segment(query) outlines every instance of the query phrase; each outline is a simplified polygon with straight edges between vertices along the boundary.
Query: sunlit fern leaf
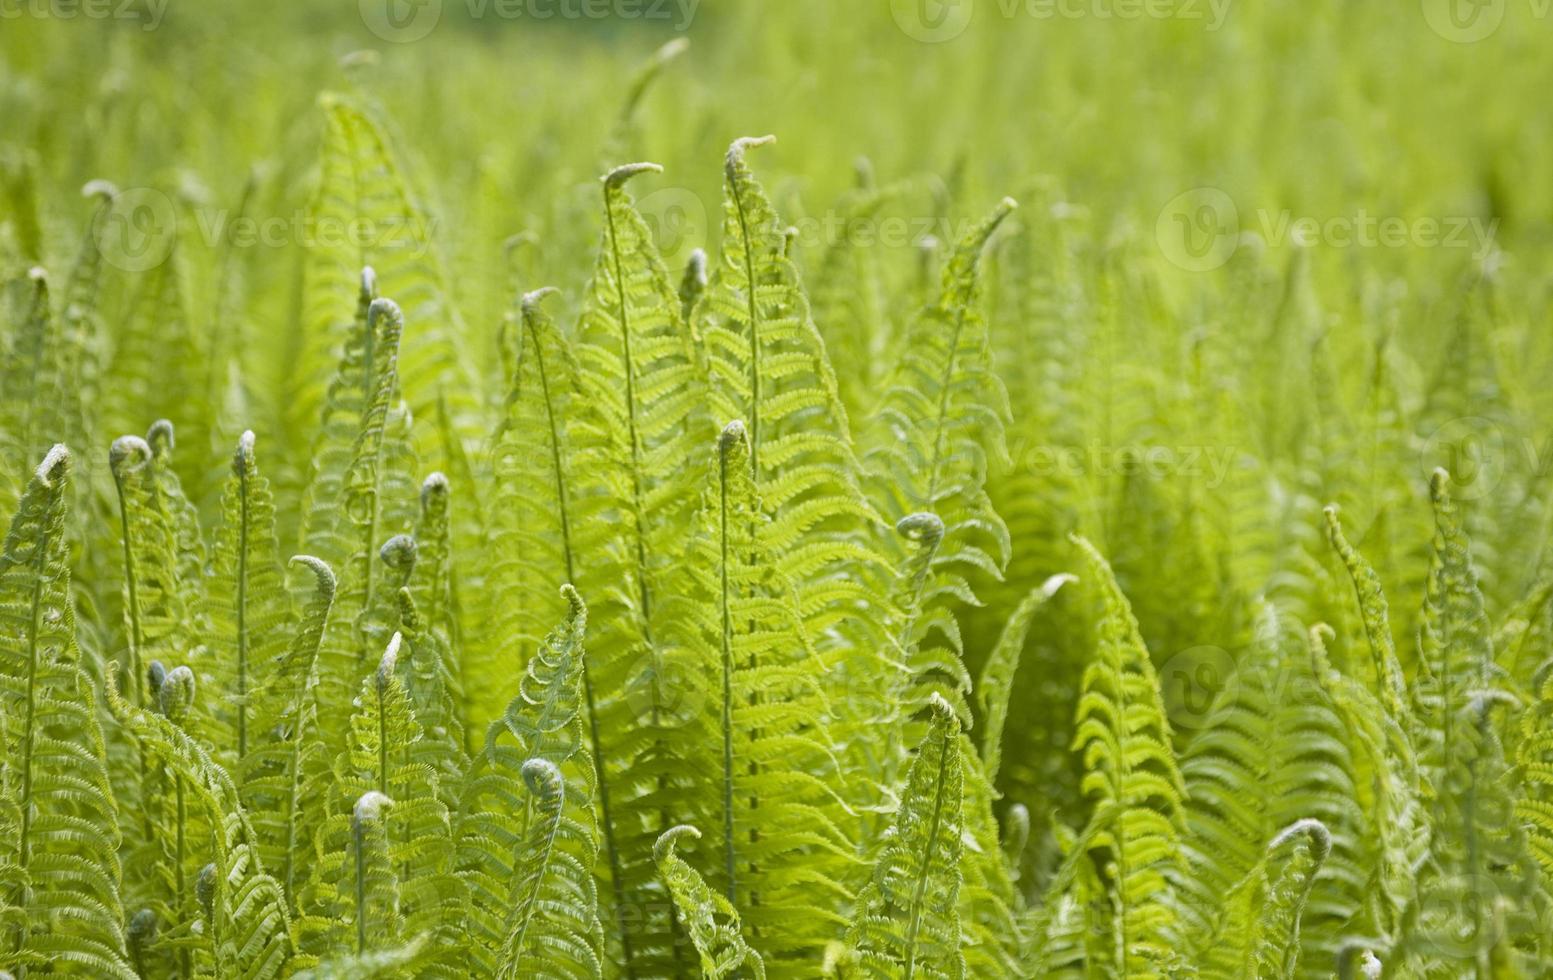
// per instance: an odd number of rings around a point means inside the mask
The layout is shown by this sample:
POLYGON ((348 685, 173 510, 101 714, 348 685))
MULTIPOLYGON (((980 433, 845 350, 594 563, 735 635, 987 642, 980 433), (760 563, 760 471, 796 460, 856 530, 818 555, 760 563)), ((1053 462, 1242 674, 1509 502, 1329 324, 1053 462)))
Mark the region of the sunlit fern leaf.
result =
POLYGON ((142 438, 125 435, 114 441, 109 457, 119 502, 127 663, 124 687, 132 704, 143 707, 150 703, 145 690, 145 670, 153 660, 176 663, 184 660, 194 641, 188 632, 193 613, 185 607, 188 589, 181 581, 176 520, 156 478, 152 447, 142 438))
POLYGON ((594 878, 599 842, 594 807, 596 789, 593 762, 584 728, 582 680, 586 610, 574 589, 567 585, 561 590, 569 611, 530 660, 518 692, 502 717, 490 725, 482 751, 472 762, 459 815, 459 872, 469 892, 468 955, 484 974, 595 976, 602 970, 602 940, 594 878), (562 780, 561 800, 543 794, 554 790, 546 765, 562 780), (513 943, 514 927, 526 918, 521 939, 513 943), (524 769, 535 760, 544 764, 538 769, 524 769))
POLYGON ((1535 923, 1548 921, 1553 909, 1519 820, 1514 815, 1515 792, 1494 716, 1509 701, 1495 664, 1490 630, 1470 549, 1444 470, 1436 470, 1430 483, 1436 526, 1420 634, 1421 658, 1426 671, 1415 684, 1414 701, 1419 706, 1420 760, 1426 785, 1433 790, 1430 862, 1418 872, 1418 904, 1406 921, 1401 944, 1410 965, 1426 976, 1493 976, 1503 960, 1517 969, 1529 968, 1540 953, 1535 923), (1501 918, 1515 923, 1513 942, 1501 942, 1501 918))
POLYGON ((777 972, 819 956, 832 927, 843 922, 834 907, 851 899, 840 879, 851 861, 837 791, 822 778, 837 765, 824 725, 825 708, 815 658, 803 638, 801 617, 790 581, 771 544, 776 529, 763 510, 751 478, 751 449, 744 424, 736 420, 726 427, 717 443, 713 478, 705 496, 689 567, 693 587, 684 612, 695 629, 683 640, 701 657, 697 673, 704 686, 686 695, 704 706, 702 723, 714 739, 712 773, 690 810, 718 823, 715 838, 722 861, 712 879, 729 903, 745 910, 749 928, 777 972))
POLYGON ((1549 672, 1537 693, 1536 701, 1522 714, 1517 759, 1525 786, 1521 797, 1516 804, 1516 812, 1524 827, 1529 847, 1543 869, 1545 877, 1553 881, 1553 672, 1549 672))
POLYGON ((1092 911, 1098 941, 1092 945, 1090 969, 1138 978, 1165 976, 1178 953, 1173 944, 1177 913, 1168 890, 1169 877, 1183 862, 1179 841, 1186 790, 1171 747, 1171 731, 1161 698, 1159 684, 1128 603, 1103 557, 1087 540, 1074 537, 1089 569, 1083 577, 1097 588, 1102 608, 1094 657, 1085 669, 1073 745, 1081 754, 1085 772, 1081 788, 1092 807, 1087 827, 1067 861, 1094 861, 1106 897, 1092 911))
POLYGON ((277 978, 293 954, 289 918, 281 886, 264 869, 257 836, 240 802, 236 785, 200 742, 184 731, 177 721, 189 719, 195 684, 192 672, 181 667, 167 674, 166 695, 156 712, 135 707, 110 683, 108 698, 113 712, 166 771, 170 781, 180 788, 192 822, 208 829, 186 843, 206 854, 213 866, 209 872, 192 871, 188 883, 190 912, 200 920, 159 925, 179 953, 195 952, 198 963, 220 977, 277 978))
POLYGON ((328 92, 319 98, 324 122, 321 174, 308 212, 319 234, 310 244, 304 274, 300 335, 291 342, 298 355, 288 375, 280 380, 289 393, 287 430, 299 439, 311 429, 326 398, 318 387, 337 351, 354 343, 352 296, 363 264, 372 266, 386 294, 395 297, 416 329, 404 342, 402 367, 406 394, 417 418, 433 419, 435 403, 445 384, 455 402, 455 428, 462 440, 477 437, 470 417, 478 403, 476 375, 462 346, 469 333, 447 295, 446 277, 438 252, 436 219, 414 199, 381 125, 357 98, 328 92), (366 228, 365 235, 346 236, 344 229, 366 228))
POLYGON ((987 659, 975 689, 977 703, 982 717, 981 756, 984 776, 988 783, 995 784, 1000 767, 1002 750, 1002 736, 1007 720, 1014 677, 1019 667, 1031 623, 1037 611, 1065 585, 1077 579, 1066 573, 1052 576, 1028 594, 1007 621, 997 644, 987 659))
MULTIPOLYGON (((515 884, 497 976, 505 979, 533 976, 545 969, 565 969, 568 976, 603 976, 596 950, 588 948, 587 937, 572 933, 574 951, 570 959, 557 956, 553 914, 560 909, 585 909, 597 905, 590 865, 596 854, 591 846, 579 854, 565 849, 580 842, 562 836, 566 807, 567 788, 559 768, 543 758, 533 758, 522 764, 521 775, 534 799, 529 815, 529 830, 519 878, 515 884), (541 909, 549 909, 549 918, 541 913, 541 909)), ((596 919, 581 923, 594 928, 596 919)))
POLYGON ((684 677, 692 668, 670 636, 673 598, 686 549, 686 531, 704 475, 710 426, 705 407, 705 382, 698 367, 695 346, 646 223, 633 205, 624 183, 634 175, 659 169, 652 164, 627 164, 604 175, 603 237, 584 301, 577 352, 589 413, 573 413, 573 427, 592 425, 597 452, 586 460, 582 519, 604 531, 587 544, 592 559, 580 565, 581 585, 595 599, 588 671, 594 697, 590 722, 599 730, 598 763, 610 806, 614 848, 612 902, 619 918, 627 906, 646 909, 640 922, 618 923, 623 970, 683 970, 670 911, 659 895, 652 855, 653 841, 677 819, 666 804, 687 781, 696 732, 680 709, 684 677))
MULTIPOLYGON (((1302 819, 1289 825, 1270 839, 1260 858, 1244 877, 1214 899, 1218 916, 1200 960, 1202 976, 1237 980, 1251 976, 1263 980, 1295 980, 1299 973, 1301 920, 1321 867, 1330 852, 1330 839, 1322 822, 1314 819, 1302 819)), ((1325 964, 1314 964, 1317 972, 1325 973, 1325 964)))
POLYGON ((117 817, 92 690, 78 662, 65 543, 65 522, 70 456, 63 444, 51 449, 36 470, 12 520, 0 558, 0 706, 5 760, 21 811, 3 841, 2 861, 15 869, 7 877, 21 891, 7 895, 6 904, 19 910, 5 920, 7 939, 0 963, 12 971, 52 969, 84 976, 133 978, 126 954, 119 880, 117 817))
POLYGON ((697 871, 676 853, 677 844, 684 836, 699 840, 700 834, 693 826, 682 825, 666 830, 655 845, 655 858, 660 876, 678 911, 678 918, 691 940, 699 957, 702 975, 710 980, 722 980, 746 974, 758 980, 764 980, 765 970, 761 955, 753 949, 743 935, 738 912, 725 896, 712 890, 697 871))
POLYGON ((771 553, 799 590, 805 630, 815 638, 834 628, 845 634, 855 628, 850 620, 866 618, 888 571, 861 542, 879 523, 860 491, 860 473, 836 379, 790 252, 792 241, 745 159, 747 149, 772 143, 773 137, 736 139, 725 158, 722 252, 704 299, 695 310, 695 328, 705 349, 711 414, 718 424, 739 418, 747 429, 749 463, 763 508, 772 520, 771 553))
POLYGON ((262 736, 240 763, 242 800, 253 820, 263 861, 271 868, 293 902, 310 866, 305 858, 323 810, 330 767, 318 729, 316 660, 338 583, 328 565, 312 556, 297 556, 291 563, 303 565, 313 576, 313 586, 288 647, 262 669, 262 686, 253 693, 253 729, 262 736))
MULTIPOLYGON (((522 666, 565 610, 553 583, 575 581, 578 524, 574 502, 578 492, 574 484, 576 461, 571 440, 573 411, 581 408, 578 367, 570 346, 541 304, 555 290, 547 288, 524 294, 509 321, 509 336, 515 355, 493 461, 498 487, 493 506, 491 550, 493 557, 488 579, 493 605, 470 670, 477 676, 511 674, 522 666)), ((486 689, 470 709, 472 724, 484 725, 500 714, 505 691, 486 689)))
POLYGON ((899 808, 869 885, 860 894, 848 938, 866 975, 881 977, 961 978, 965 975, 958 904, 960 886, 963 821, 963 764, 959 723, 951 705, 939 696, 931 703, 932 721, 926 737, 917 748, 899 808))
POLYGON ((219 725, 217 757, 233 772, 240 771, 249 753, 267 734, 254 723, 254 702, 270 671, 280 665, 289 632, 288 600, 275 537, 275 505, 268 480, 261 474, 256 458, 254 434, 250 430, 240 437, 222 499, 222 522, 216 536, 209 599, 213 631, 207 668, 216 718, 219 725))
POLYGON ((328 498, 314 497, 317 554, 338 569, 338 588, 318 659, 320 728, 331 756, 344 749, 349 699, 386 645, 398 617, 395 596, 409 571, 401 561, 413 557, 413 540, 408 538, 386 551, 384 545, 412 527, 416 496, 405 415, 399 408, 397 358, 405 319, 394 301, 376 298, 365 305, 361 331, 348 345, 329 398, 332 417, 326 420, 325 442, 338 441, 347 425, 353 431, 349 461, 338 471, 338 482, 328 498), (391 559, 402 567, 388 567, 391 559))
POLYGON ((1189 865, 1178 889, 1182 926, 1196 955, 1212 957, 1225 928, 1242 934, 1242 926, 1226 926, 1222 918, 1224 897, 1265 859, 1264 848, 1283 829, 1303 819, 1320 820, 1326 840, 1316 896, 1307 914, 1303 940, 1310 965, 1329 965, 1359 910, 1364 886, 1376 863, 1368 846, 1372 835, 1384 832, 1370 826, 1360 802, 1356 779, 1367 759, 1356 759, 1342 712, 1325 688, 1325 671, 1298 627, 1269 604, 1262 607, 1256 639, 1241 655, 1215 701, 1199 719, 1201 726, 1185 753, 1180 766, 1190 795, 1187 810, 1188 833, 1182 845, 1189 865))
POLYGON ((1010 544, 1007 529, 992 507, 985 490, 988 459, 1004 455, 1003 424, 1008 414, 1007 393, 991 369, 987 330, 979 305, 979 261, 989 236, 1016 205, 1007 198, 957 244, 944 270, 940 296, 907 331, 898 362, 882 397, 866 459, 880 512, 895 518, 914 511, 931 511, 944 520, 946 545, 936 560, 956 566, 963 575, 977 570, 997 579, 1008 562, 1010 544))

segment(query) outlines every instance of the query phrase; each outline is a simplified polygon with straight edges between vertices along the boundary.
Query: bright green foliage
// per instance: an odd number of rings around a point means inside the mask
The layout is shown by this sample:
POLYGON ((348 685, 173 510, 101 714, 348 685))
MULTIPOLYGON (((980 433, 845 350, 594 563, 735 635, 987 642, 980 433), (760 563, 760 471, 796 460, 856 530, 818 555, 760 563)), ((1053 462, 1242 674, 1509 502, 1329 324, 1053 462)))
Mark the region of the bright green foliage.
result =
POLYGON ((530 660, 519 690, 500 719, 492 723, 466 780, 459 829, 459 873, 468 888, 473 914, 465 929, 477 949, 466 955, 497 975, 597 975, 602 971, 598 900, 593 875, 598 859, 599 833, 592 803, 596 789, 595 766, 584 735, 582 681, 586 611, 578 594, 569 585, 562 590, 569 612, 530 660))
POLYGON ((1171 746, 1171 730, 1161 701, 1158 681, 1129 606, 1104 559, 1085 539, 1075 540, 1087 561, 1085 577, 1096 583, 1102 608, 1094 658, 1086 669, 1073 748, 1081 752, 1086 773, 1082 788, 1091 806, 1090 820, 1067 858, 1058 880, 1071 879, 1081 894, 1098 887, 1102 892, 1084 899, 1093 937, 1088 968, 1132 977, 1167 976, 1179 951, 1172 942, 1177 928, 1176 904, 1167 891, 1170 877, 1184 867, 1185 857, 1178 842, 1183 823, 1182 802, 1187 792, 1171 746))
POLYGON ((7 534, 0 562, 0 685, 6 800, 0 867, 4 869, 5 948, 0 960, 11 972, 55 968, 82 976, 130 977, 119 900, 118 827, 91 686, 81 668, 64 546, 70 455, 62 444, 48 451, 29 482, 7 534))
POLYGON ((1548 489, 1551 118, 1533 103, 1553 77, 1528 4, 1150 4, 1143 17, 1072 3, 1055 19, 1021 3, 616 3, 547 19, 514 3, 221 3, 7 4, 0 6, 0 515, 15 516, 0 564, 0 980, 92 979, 873 977, 1522 979, 1553 974, 1553 512, 1548 489))
POLYGON ((974 227, 955 247, 944 269, 940 296, 907 332, 900 347, 901 358, 888 384, 876 417, 880 430, 873 439, 868 460, 882 511, 889 517, 923 509, 944 520, 947 545, 934 560, 954 567, 961 576, 977 571, 998 578, 1010 555, 1008 530, 993 508, 984 488, 989 460, 1003 456, 1003 422, 1009 411, 1003 383, 991 370, 987 328, 978 304, 980 258, 990 236, 1016 205, 1006 198, 985 221, 974 227))

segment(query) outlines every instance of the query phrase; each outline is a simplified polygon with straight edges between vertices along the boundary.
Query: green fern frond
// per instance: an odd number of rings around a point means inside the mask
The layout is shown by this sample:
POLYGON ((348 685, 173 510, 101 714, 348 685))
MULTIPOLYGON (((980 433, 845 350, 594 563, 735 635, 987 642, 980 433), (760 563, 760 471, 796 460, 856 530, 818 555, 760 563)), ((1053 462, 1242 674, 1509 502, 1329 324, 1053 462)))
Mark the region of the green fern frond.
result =
POLYGON ((297 556, 291 560, 312 572, 314 584, 287 649, 261 671, 262 686, 254 692, 254 731, 263 735, 240 762, 241 794, 245 808, 252 816, 263 861, 272 868, 293 903, 303 876, 305 851, 314 838, 323 807, 330 766, 318 727, 317 678, 316 662, 337 587, 336 577, 326 563, 311 556, 297 556))
POLYGON ((173 916, 189 916, 161 927, 162 941, 170 944, 186 968, 189 960, 221 977, 275 978, 293 955, 291 925, 281 885, 263 869, 258 838, 241 804, 236 784, 203 746, 179 725, 190 718, 195 685, 192 672, 182 666, 167 673, 162 688, 165 693, 157 713, 138 708, 119 695, 111 681, 107 698, 114 713, 163 767, 174 785, 191 839, 180 839, 189 859, 186 882, 180 882, 187 905, 175 904, 167 909, 173 916), (194 856, 196 847, 207 855, 213 868, 206 872, 194 856), (206 832, 193 835, 198 826, 206 832))
POLYGON ((76 640, 65 540, 70 454, 62 444, 50 449, 30 480, 6 536, 0 564, 0 735, 16 812, 14 821, 5 821, 0 864, 8 867, 5 905, 14 910, 1 924, 6 939, 0 962, 11 971, 50 970, 95 977, 132 978, 122 925, 117 816, 91 685, 82 671, 76 640))
POLYGON ((713 772, 694 811, 718 821, 722 865, 713 880, 730 904, 744 907, 753 935, 773 960, 798 962, 820 955, 830 926, 843 923, 833 905, 851 899, 840 879, 848 870, 851 848, 838 822, 844 815, 836 792, 821 776, 837 766, 824 726, 825 706, 794 592, 773 554, 774 523, 766 517, 751 477, 751 448, 744 424, 735 420, 724 429, 716 448, 714 479, 705 498, 690 565, 695 589, 687 614, 696 628, 684 641, 701 655, 697 675, 708 685, 692 695, 705 705, 702 722, 718 743, 713 772))
POLYGON ((217 533, 209 601, 213 629, 209 672, 214 683, 217 720, 222 729, 217 756, 236 772, 262 732, 251 724, 255 694, 266 682, 266 672, 277 665, 285 648, 289 624, 286 594, 275 535, 275 506, 268 480, 259 472, 251 430, 240 438, 222 500, 223 522, 217 533))
POLYGON ((1331 840, 1323 823, 1309 818, 1294 822, 1271 838, 1256 865, 1215 902, 1221 906, 1220 916, 1204 948, 1202 976, 1240 979, 1251 976, 1263 980, 1293 980, 1300 975, 1301 921, 1321 868, 1330 853, 1331 840))
POLYGON ((1159 683, 1129 605, 1104 558, 1086 539, 1073 537, 1086 562, 1103 604, 1094 657, 1085 670, 1073 746, 1081 753, 1085 774, 1080 787, 1092 806, 1089 823, 1067 861, 1093 861, 1107 900, 1092 911, 1100 919, 1092 925, 1099 937, 1090 953, 1102 959, 1089 965, 1090 970, 1110 970, 1129 977, 1166 976, 1177 953, 1173 942, 1177 917, 1168 882, 1184 861, 1179 842, 1186 788, 1171 746, 1171 730, 1161 698, 1159 683))
POLYGON ((996 645, 986 661, 975 689, 978 706, 983 719, 981 757, 984 776, 988 783, 995 784, 1000 767, 1002 750, 1002 737, 1007 718, 1014 677, 1019 667, 1029 629, 1036 612, 1064 586, 1077 580, 1073 575, 1061 573, 1049 578, 1026 596, 1007 621, 996 645))
MULTIPOLYGON (((416 330, 404 343, 401 368, 414 417, 432 419, 440 391, 454 400, 454 428, 461 440, 474 440, 478 434, 473 417, 479 403, 477 377, 464 346, 469 333, 456 307, 450 302, 437 241, 435 218, 416 200, 381 123, 360 99, 328 92, 318 99, 325 126, 319 180, 308 214, 318 229, 367 228, 366 240, 321 234, 309 245, 303 279, 300 336, 291 341, 297 355, 292 371, 280 380, 287 391, 287 431, 299 439, 309 432, 328 396, 318 388, 336 351, 354 344, 362 313, 349 303, 364 264, 370 266, 387 294, 395 297, 416 330)), ((326 553, 310 540, 306 546, 318 553, 326 553)))
POLYGON ((588 411, 572 413, 573 423, 592 447, 583 457, 591 474, 578 501, 581 526, 599 529, 584 544, 595 559, 580 566, 581 586, 597 599, 588 667, 590 715, 601 782, 601 802, 608 800, 612 896, 624 970, 683 970, 670 911, 657 891, 651 848, 658 835, 676 821, 664 804, 693 770, 696 732, 681 707, 683 678, 693 670, 684 650, 672 642, 674 598, 686 550, 685 533, 705 471, 704 439, 711 431, 695 346, 646 223, 624 187, 629 178, 659 169, 653 164, 627 164, 604 176, 604 230, 580 321, 578 354, 588 411), (620 917, 639 907, 639 922, 620 917))
POLYGON ((692 826, 680 825, 665 831, 657 841, 654 852, 659 874, 679 913, 679 917, 699 956, 702 975, 710 980, 737 977, 743 970, 756 980, 765 980, 764 960, 745 940, 737 911, 724 895, 713 891, 696 871, 676 853, 677 844, 684 836, 699 840, 701 833, 692 826))
POLYGON ((963 777, 959 723, 951 705, 936 695, 931 703, 932 722, 912 764, 898 812, 869 885, 862 891, 848 937, 866 974, 881 977, 964 977, 965 970, 958 905, 961 876, 963 777))
POLYGON ((398 351, 405 321, 398 305, 388 299, 373 299, 364 278, 361 330, 348 343, 331 393, 320 448, 337 445, 347 429, 351 445, 348 461, 321 452, 315 475, 310 550, 339 570, 339 584, 318 659, 320 730, 332 756, 345 747, 347 704, 371 663, 386 644, 398 618, 396 594, 409 569, 388 567, 388 559, 408 557, 401 546, 384 550, 384 541, 411 530, 416 493, 411 477, 407 419, 398 407, 398 351))
POLYGON ((695 331, 705 349, 711 415, 717 421, 741 419, 747 433, 749 466, 765 512, 772 519, 771 552, 799 590, 805 630, 815 638, 834 628, 846 633, 857 628, 850 620, 869 617, 889 573, 865 542, 880 522, 861 492, 861 468, 854 454, 848 421, 825 345, 813 321, 784 225, 745 161, 746 150, 772 143, 774 137, 736 139, 725 160, 722 253, 704 299, 696 309, 695 331))
POLYGON ((526 974, 597 975, 602 968, 601 932, 595 878, 600 835, 595 816, 596 777, 583 717, 584 636, 587 613, 575 590, 565 585, 561 591, 569 612, 530 660, 518 692, 501 718, 491 724, 481 753, 472 761, 459 814, 459 873, 469 892, 471 955, 485 973, 509 975, 521 968, 526 974), (556 790, 543 766, 553 769, 561 782, 559 798, 546 794, 556 790))
POLYGON ((991 367, 987 327, 979 306, 979 269, 981 254, 991 234, 1016 205, 1008 198, 957 244, 944 270, 940 296, 907 331, 899 360, 882 396, 866 461, 879 511, 890 516, 925 510, 936 514, 945 522, 947 546, 936 559, 966 575, 976 570, 998 579, 1009 558, 1010 542, 1006 526, 992 507, 985 488, 989 459, 1006 456, 1002 426, 1009 413, 1007 394, 991 367))

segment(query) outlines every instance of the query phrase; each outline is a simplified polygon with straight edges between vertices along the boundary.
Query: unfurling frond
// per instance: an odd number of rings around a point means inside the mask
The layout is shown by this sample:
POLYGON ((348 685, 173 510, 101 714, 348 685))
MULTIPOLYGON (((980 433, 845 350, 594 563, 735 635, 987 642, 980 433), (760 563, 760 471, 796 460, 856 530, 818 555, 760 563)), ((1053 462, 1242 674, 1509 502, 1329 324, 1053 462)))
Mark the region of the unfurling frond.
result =
POLYGON ((709 888, 698 872, 675 852, 681 838, 699 839, 702 835, 694 826, 680 825, 665 831, 655 844, 654 853, 660 876, 678 911, 679 921, 689 935, 698 955, 703 976, 716 980, 738 976, 741 969, 757 980, 765 980, 764 961, 744 937, 737 911, 725 897, 709 888))
POLYGON ((1008 199, 958 243, 944 271, 940 296, 907 332, 900 359, 882 397, 866 461, 877 506, 887 516, 898 517, 918 510, 937 514, 946 525, 945 544, 936 561, 956 567, 962 576, 976 570, 998 578, 1009 560, 1010 544, 1007 527, 993 508, 985 488, 989 460, 1005 457, 1003 425, 1009 413, 1007 393, 991 366, 987 327, 979 303, 979 268, 982 251, 995 228, 1015 207, 1008 199))
POLYGON ((598 976, 602 968, 601 933, 594 877, 600 839, 594 813, 596 778, 584 728, 582 683, 586 610, 575 590, 566 585, 561 592, 569 613, 536 651, 505 714, 490 725, 482 751, 472 762, 460 808, 459 874, 469 894, 472 911, 466 926, 466 954, 483 972, 509 976, 598 976))

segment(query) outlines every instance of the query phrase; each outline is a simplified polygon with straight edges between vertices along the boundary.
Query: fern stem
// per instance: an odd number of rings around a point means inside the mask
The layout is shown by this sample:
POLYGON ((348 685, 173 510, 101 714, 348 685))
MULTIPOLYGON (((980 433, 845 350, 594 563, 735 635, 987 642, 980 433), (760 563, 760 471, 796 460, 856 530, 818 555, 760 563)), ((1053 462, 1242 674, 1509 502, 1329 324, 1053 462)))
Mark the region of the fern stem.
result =
POLYGON ((941 741, 940 754, 932 815, 927 831, 927 845, 915 885, 908 920, 908 926, 905 944, 904 980, 910 980, 914 976, 918 935, 929 874, 942 822, 946 773, 952 736, 947 735, 941 741))
POLYGON ((237 556, 235 610, 237 638, 237 729, 236 734, 237 756, 239 762, 247 756, 247 681, 248 637, 246 621, 250 508, 249 493, 249 468, 241 449, 238 455, 239 504, 238 551, 237 556))
POLYGON ((739 191, 738 180, 730 181, 730 193, 735 205, 739 222, 746 280, 746 296, 750 335, 750 399, 747 413, 752 477, 759 475, 760 422, 760 404, 761 400, 759 322, 753 259, 751 252, 749 232, 745 207, 739 191))
POLYGON ((725 849, 726 896, 731 904, 735 904, 736 884, 736 865, 733 808, 734 787, 733 779, 732 712, 732 626, 730 605, 728 519, 728 446, 726 440, 719 446, 719 466, 721 582, 722 656, 722 710, 721 715, 723 762, 723 822, 725 849))
MULTIPOLYGON (((30 859, 30 838, 33 807, 30 803, 32 786, 39 651, 38 635, 42 627, 42 607, 48 548, 48 524, 43 522, 34 556, 33 590, 30 605, 30 626, 28 640, 27 694, 22 747, 22 771, 20 819, 18 846, 18 867, 23 880, 20 908, 27 911, 32 905, 32 892, 28 870, 30 859)), ((18 933, 17 951, 21 952, 29 939, 25 915, 18 933)))

